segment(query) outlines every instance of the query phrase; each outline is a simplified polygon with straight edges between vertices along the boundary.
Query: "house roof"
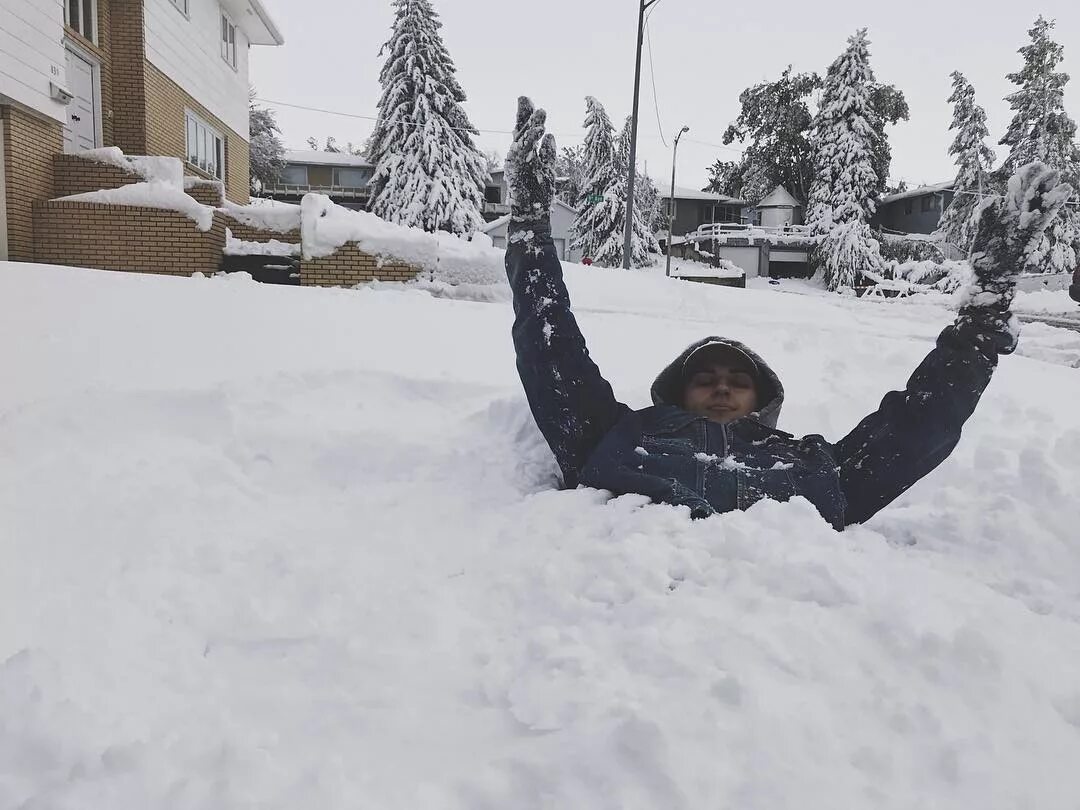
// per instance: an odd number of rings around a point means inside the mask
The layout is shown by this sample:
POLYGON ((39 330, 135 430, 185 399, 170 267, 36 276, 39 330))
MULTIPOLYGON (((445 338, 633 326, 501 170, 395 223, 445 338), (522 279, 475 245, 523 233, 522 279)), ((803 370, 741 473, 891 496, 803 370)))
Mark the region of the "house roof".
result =
POLYGON ((363 157, 342 152, 336 153, 311 150, 289 150, 284 153, 284 160, 289 164, 323 165, 347 167, 363 167, 372 168, 373 164, 363 157))
POLYGON ((923 196, 944 191, 952 190, 955 182, 951 180, 939 183, 921 186, 914 189, 885 196, 881 200, 882 204, 889 203, 910 198, 923 196))
POLYGON ((260 0, 222 0, 222 4, 231 15, 235 24, 241 28, 247 36, 251 44, 280 46, 284 44, 284 38, 260 0))
POLYGON ((757 204, 756 208, 802 207, 802 205, 788 190, 779 184, 775 189, 757 204))
MULTIPOLYGON (((745 205, 744 201, 731 197, 686 187, 675 186, 675 200, 693 200, 712 201, 716 203, 739 205, 745 205)), ((661 189, 661 197, 666 198, 670 197, 670 188, 668 189, 661 189)))

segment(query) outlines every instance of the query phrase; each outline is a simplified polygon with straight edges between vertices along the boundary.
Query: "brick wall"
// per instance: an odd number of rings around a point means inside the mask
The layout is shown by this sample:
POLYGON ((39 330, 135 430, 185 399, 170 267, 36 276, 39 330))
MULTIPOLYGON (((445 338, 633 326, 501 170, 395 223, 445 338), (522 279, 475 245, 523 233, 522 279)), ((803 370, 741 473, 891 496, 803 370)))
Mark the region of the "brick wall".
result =
POLYGON ((118 145, 126 154, 147 155, 146 119, 147 115, 145 69, 144 0, 109 0, 110 12, 110 36, 112 111, 111 121, 112 139, 106 138, 105 145, 118 145))
POLYGON ((225 221, 220 215, 215 215, 211 231, 199 232, 191 220, 177 212, 141 207, 51 200, 35 203, 34 208, 34 225, 37 236, 35 258, 38 262, 123 271, 188 276, 197 271, 209 274, 218 271, 225 240, 225 221))
POLYGON ((62 127, 58 122, 41 118, 14 106, 0 106, 0 125, 3 129, 3 150, 8 248, 8 258, 12 260, 32 261, 34 257, 33 202, 53 197, 52 155, 62 150, 62 127))
MULTIPOLYGON (((185 109, 189 108, 220 132, 225 140, 225 181, 227 199, 245 205, 249 200, 250 147, 247 141, 228 127, 153 65, 146 61, 144 68, 146 87, 146 154, 186 157, 186 136, 185 109)), ((189 174, 206 177, 204 173, 186 164, 185 169, 189 174)))
POLYGON ((184 187, 185 193, 192 197, 202 204, 217 208, 223 206, 223 189, 220 181, 208 181, 198 180, 184 187))
POLYGON ((103 145, 114 145, 113 123, 115 116, 113 102, 113 48, 111 3, 117 0, 97 0, 97 20, 96 43, 90 41, 69 27, 65 26, 65 35, 84 49, 99 59, 100 65, 99 75, 101 96, 100 103, 101 108, 103 145))
POLYGON ((299 229, 292 230, 284 233, 256 228, 242 223, 226 215, 226 225, 231 231, 234 238, 244 241, 259 242, 267 242, 273 240, 289 243, 298 244, 302 241, 299 229))
POLYGON ((309 260, 302 260, 300 267, 302 286, 350 286, 375 280, 388 281, 405 281, 414 279, 421 270, 406 264, 385 260, 380 267, 378 258, 362 251, 353 243, 347 243, 330 256, 309 260))
POLYGON ((72 155, 60 153, 52 156, 54 197, 61 197, 104 189, 112 189, 143 181, 143 177, 135 172, 126 171, 120 167, 89 160, 72 155))

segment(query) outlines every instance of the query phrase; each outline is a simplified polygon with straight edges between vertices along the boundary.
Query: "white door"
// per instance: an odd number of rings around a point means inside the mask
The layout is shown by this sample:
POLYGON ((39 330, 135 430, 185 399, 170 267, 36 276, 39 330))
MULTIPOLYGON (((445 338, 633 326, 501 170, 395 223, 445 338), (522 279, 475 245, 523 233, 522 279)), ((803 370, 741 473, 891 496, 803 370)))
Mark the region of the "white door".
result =
POLYGON ((66 49, 67 83, 75 98, 68 106, 68 121, 64 129, 64 151, 69 153, 85 149, 92 149, 97 146, 98 114, 98 101, 95 90, 95 65, 70 49, 66 49))

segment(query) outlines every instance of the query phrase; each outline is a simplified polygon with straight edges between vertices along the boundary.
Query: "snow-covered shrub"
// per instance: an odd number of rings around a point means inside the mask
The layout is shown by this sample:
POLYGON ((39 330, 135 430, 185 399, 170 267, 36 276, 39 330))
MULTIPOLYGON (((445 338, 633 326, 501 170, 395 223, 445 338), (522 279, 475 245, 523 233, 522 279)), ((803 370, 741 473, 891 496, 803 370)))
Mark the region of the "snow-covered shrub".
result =
POLYGON ((939 243, 928 239, 880 233, 876 233, 879 243, 881 256, 887 263, 930 262, 945 262, 945 256, 939 243))
POLYGON ((890 262, 887 266, 887 270, 894 279, 925 286, 947 293, 951 293, 967 285, 971 279, 972 271, 968 262, 922 260, 924 261, 890 262))

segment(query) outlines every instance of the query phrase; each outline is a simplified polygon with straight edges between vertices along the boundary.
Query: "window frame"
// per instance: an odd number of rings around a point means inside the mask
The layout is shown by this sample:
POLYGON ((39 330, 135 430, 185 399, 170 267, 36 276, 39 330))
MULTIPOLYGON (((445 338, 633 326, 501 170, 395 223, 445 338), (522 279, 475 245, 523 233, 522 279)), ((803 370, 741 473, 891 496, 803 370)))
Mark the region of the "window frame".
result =
POLYGON ((63 0, 63 13, 64 25, 79 35, 84 39, 96 45, 98 44, 98 15, 97 0, 63 0), (70 16, 70 8, 73 3, 78 6, 79 18, 76 25, 72 24, 70 16), (91 29, 89 37, 84 31, 88 13, 91 29))
POLYGON ((218 180, 224 181, 226 174, 226 152, 225 139, 221 132, 192 110, 185 108, 185 163, 218 180), (200 163, 200 149, 207 158, 213 156, 215 163, 200 163), (194 145, 194 155, 191 154, 194 145), (197 160, 192 160, 193 155, 197 160))
POLYGON ((189 0, 169 0, 172 6, 187 18, 190 19, 189 6, 189 0))
POLYGON ((222 58, 234 71, 238 70, 236 39, 237 26, 233 20, 224 9, 221 9, 221 34, 219 48, 222 58))

